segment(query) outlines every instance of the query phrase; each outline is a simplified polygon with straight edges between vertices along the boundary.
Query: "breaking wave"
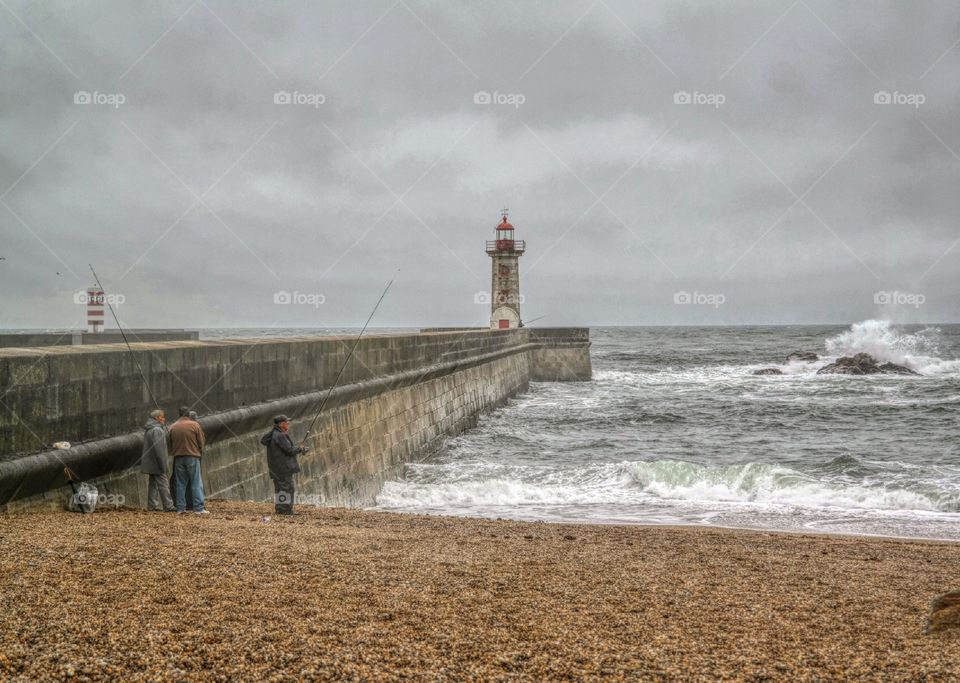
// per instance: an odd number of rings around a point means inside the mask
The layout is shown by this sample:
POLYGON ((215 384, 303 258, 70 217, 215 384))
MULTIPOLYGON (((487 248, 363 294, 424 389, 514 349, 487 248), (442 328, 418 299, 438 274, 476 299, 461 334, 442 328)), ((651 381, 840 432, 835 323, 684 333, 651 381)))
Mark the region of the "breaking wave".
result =
POLYGON ((813 476, 785 466, 757 463, 717 466, 708 466, 676 460, 660 460, 649 462, 629 461, 564 469, 500 465, 477 462, 455 465, 455 475, 448 465, 414 465, 405 481, 387 482, 377 499, 378 507, 403 510, 436 509, 447 510, 466 507, 494 507, 597 504, 642 504, 656 500, 680 502, 721 502, 808 508, 831 508, 941 512, 960 512, 960 492, 942 489, 933 482, 912 482, 907 486, 871 483, 869 477, 856 481, 840 481, 838 477, 813 476))
POLYGON ((922 374, 943 374, 960 370, 960 362, 941 359, 939 347, 940 330, 932 326, 913 333, 906 332, 895 327, 889 320, 867 320, 852 325, 850 329, 826 340, 825 345, 828 355, 835 357, 850 356, 863 352, 868 353, 879 361, 905 365, 922 374))
POLYGON ((960 448, 955 439, 960 414, 960 326, 898 327, 884 320, 865 320, 848 327, 627 329, 605 328, 597 333, 593 383, 538 383, 504 408, 480 419, 477 429, 452 439, 427 462, 408 465, 402 479, 385 483, 376 506, 395 511, 570 522, 713 525, 788 530, 818 530, 960 540, 960 448), (817 370, 839 357, 868 352, 879 361, 908 365, 924 377, 885 375, 870 378, 817 376, 817 370), (819 352, 817 362, 783 361, 794 350, 819 352), (755 378, 752 371, 778 363, 784 377, 755 378))

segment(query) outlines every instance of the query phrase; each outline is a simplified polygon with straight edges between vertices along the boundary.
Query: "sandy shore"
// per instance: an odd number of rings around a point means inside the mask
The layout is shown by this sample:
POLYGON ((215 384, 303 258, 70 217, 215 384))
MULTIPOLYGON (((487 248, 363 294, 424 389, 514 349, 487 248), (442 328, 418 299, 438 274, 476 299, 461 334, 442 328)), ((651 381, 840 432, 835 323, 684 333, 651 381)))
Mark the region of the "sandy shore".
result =
POLYGON ((922 635, 929 600, 936 594, 960 587, 960 544, 686 528, 560 525, 397 515, 337 509, 306 509, 294 518, 270 517, 267 504, 214 502, 210 517, 107 510, 91 516, 47 512, 0 516, 0 680, 75 680, 515 679, 796 680, 957 680, 960 676, 960 630, 922 635))

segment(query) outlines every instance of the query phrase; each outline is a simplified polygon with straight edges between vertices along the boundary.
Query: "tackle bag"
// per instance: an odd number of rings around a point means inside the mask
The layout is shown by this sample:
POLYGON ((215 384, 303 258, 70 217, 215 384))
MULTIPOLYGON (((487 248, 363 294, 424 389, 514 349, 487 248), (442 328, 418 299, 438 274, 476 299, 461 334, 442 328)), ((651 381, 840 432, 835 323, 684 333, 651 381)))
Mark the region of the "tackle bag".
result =
POLYGON ((75 474, 68 468, 63 468, 71 488, 72 494, 68 500, 67 509, 73 512, 79 512, 85 514, 89 514, 95 511, 98 500, 98 489, 91 484, 85 482, 79 481, 75 474))

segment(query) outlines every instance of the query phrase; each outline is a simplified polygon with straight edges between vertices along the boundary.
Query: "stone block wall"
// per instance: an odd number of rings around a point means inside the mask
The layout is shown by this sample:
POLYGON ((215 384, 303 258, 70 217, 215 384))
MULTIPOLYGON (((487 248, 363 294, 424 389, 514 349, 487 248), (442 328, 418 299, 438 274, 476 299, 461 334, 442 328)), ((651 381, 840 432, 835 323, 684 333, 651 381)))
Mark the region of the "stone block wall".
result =
MULTIPOLYGON (((287 339, 190 341, 132 344, 133 353, 114 345, 0 349, 0 386, 8 409, 0 410, 0 454, 31 453, 57 441, 84 442, 129 432, 143 424, 154 405, 149 392, 169 415, 175 416, 178 405, 188 405, 202 415, 310 392, 332 385, 354 343, 356 337, 300 337, 287 339), (140 370, 144 371, 150 393, 140 378, 140 370)), ((525 336, 504 332, 470 331, 451 333, 363 336, 339 383, 346 385, 520 346, 528 342, 525 336)))
MULTIPOLYGON (((302 458, 298 494, 318 504, 364 505, 371 503, 382 482, 398 473, 403 464, 435 450, 446 437, 474 426, 477 416, 527 389, 530 380, 589 379, 589 340, 587 331, 537 333, 523 329, 498 331, 478 330, 363 337, 310 438, 311 452, 302 458)), ((60 348, 0 351, 0 381, 7 392, 0 421, 0 503, 9 509, 45 501, 62 501, 66 494, 63 464, 97 484, 103 494, 122 494, 129 505, 145 503, 146 477, 136 472, 142 441, 139 428, 152 406, 131 353, 111 347, 60 348), (70 449, 15 456, 16 449, 36 451, 40 440, 87 441, 70 449)), ((273 494, 259 437, 271 428, 271 416, 282 412, 294 418, 293 438, 302 439, 355 338, 297 338, 259 341, 177 342, 137 345, 136 355, 162 407, 175 416, 177 404, 196 405, 209 443, 202 462, 208 495, 237 499, 265 500, 273 494)))
MULTIPOLYGON (((83 331, 69 331, 61 333, 0 333, 0 348, 26 348, 31 347, 105 344, 125 344, 123 335, 118 330, 106 330, 98 333, 91 333, 83 331)), ((128 342, 149 342, 195 340, 199 339, 199 332, 184 330, 124 330, 128 342)))
POLYGON ((530 342, 536 347, 530 353, 530 361, 531 381, 589 381, 592 376, 592 367, 589 351, 590 345, 588 328, 528 328, 530 342))

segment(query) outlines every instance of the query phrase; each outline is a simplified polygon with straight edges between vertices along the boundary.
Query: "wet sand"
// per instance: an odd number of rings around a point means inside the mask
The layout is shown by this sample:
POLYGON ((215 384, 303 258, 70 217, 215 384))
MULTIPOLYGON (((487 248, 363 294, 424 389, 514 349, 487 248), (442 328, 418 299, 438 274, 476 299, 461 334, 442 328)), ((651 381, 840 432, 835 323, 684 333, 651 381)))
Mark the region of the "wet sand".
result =
POLYGON ((559 525, 303 508, 295 518, 276 518, 264 504, 212 502, 210 517, 106 509, 90 516, 47 512, 0 515, 0 680, 584 680, 960 680, 960 630, 922 634, 930 598, 960 585, 960 544, 855 537, 782 534, 699 528, 559 525))

